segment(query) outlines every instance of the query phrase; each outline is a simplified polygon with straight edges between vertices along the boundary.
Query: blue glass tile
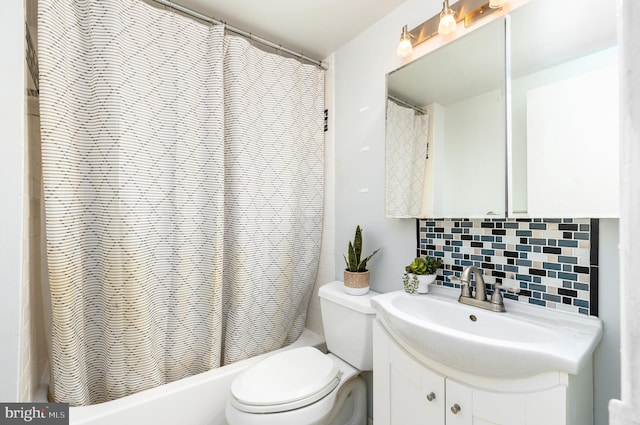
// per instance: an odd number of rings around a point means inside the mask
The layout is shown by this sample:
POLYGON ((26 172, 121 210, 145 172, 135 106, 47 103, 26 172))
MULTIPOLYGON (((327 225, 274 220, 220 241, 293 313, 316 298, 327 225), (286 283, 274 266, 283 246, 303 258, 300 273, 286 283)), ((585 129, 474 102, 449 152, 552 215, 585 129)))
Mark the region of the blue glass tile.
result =
POLYGON ((491 249, 481 249, 482 256, 483 255, 494 256, 495 254, 495 250, 491 249))
POLYGON ((462 266, 472 266, 473 264, 474 263, 468 260, 462 260, 461 263, 462 266))
POLYGON ((573 266, 569 265, 566 265, 566 264, 562 266, 562 270, 565 272, 569 272, 573 271, 573 266))
POLYGON ((533 304, 545 307, 546 306, 546 302, 544 301, 531 298, 529 298, 528 302, 531 304, 533 304))
POLYGON ((503 237, 501 236, 497 236, 496 238, 496 242, 501 242, 503 241, 503 237))
POLYGON ((531 230, 546 230, 547 228, 547 227, 546 223, 531 223, 530 222, 529 227, 531 230))
POLYGON ((445 252, 453 252, 454 247, 450 246, 447 246, 443 247, 443 249, 445 252))
POLYGON ((435 257, 445 257, 444 252, 439 251, 435 251, 434 254, 435 257))
POLYGON ((494 242, 496 237, 487 235, 482 235, 480 239, 483 242, 494 242))
POLYGON ((565 281, 563 281, 563 288, 572 288, 572 286, 571 282, 565 281))
POLYGON ((579 307, 589 308, 589 303, 585 300, 575 299, 573 301, 573 305, 579 307))
POLYGON ((492 246, 493 249, 503 250, 506 249, 506 244, 502 243, 493 243, 492 246))
POLYGON ((530 260, 518 259, 516 261, 516 265, 526 267, 531 267, 532 263, 530 260))
POLYGON ((585 291, 589 291, 589 285, 587 284, 579 283, 577 282, 573 284, 573 288, 577 290, 585 291))
POLYGON ((529 289, 536 291, 546 292, 547 289, 545 285, 541 285, 533 283, 530 283, 529 285, 529 289))
POLYGON ((543 262, 543 268, 549 270, 561 270, 561 265, 557 263, 543 262))
POLYGON ((579 308, 578 311, 580 314, 589 315, 589 313, 588 309, 583 308, 579 308))
POLYGON ((562 272, 558 273, 558 278, 565 280, 574 280, 572 281, 578 280, 578 277, 576 273, 569 273, 562 272))
POLYGON ((532 292, 532 297, 537 299, 541 299, 542 297, 542 293, 540 292, 532 292))
POLYGON ((565 256, 558 256, 558 262, 562 263, 577 264, 577 257, 565 256))
POLYGON ((516 249, 517 251, 526 252, 531 252, 532 250, 532 246, 528 245, 516 245, 516 249))
POLYGON ((519 269, 518 267, 510 265, 505 265, 504 267, 504 271, 508 272, 512 272, 514 273, 518 271, 519 269))
POLYGON ((524 282, 520 282, 519 284, 521 289, 526 289, 528 288, 528 284, 524 282))
POLYGON ((561 302, 561 297, 557 295, 545 293, 542 298, 548 301, 559 303, 561 302))
POLYGON ((471 255, 470 258, 471 260, 476 261, 482 262, 484 259, 484 257, 480 255, 471 255))
POLYGON ((578 232, 574 232, 574 238, 580 240, 589 240, 590 236, 590 234, 588 233, 578 232))
POLYGON ((517 230, 516 232, 516 236, 521 237, 528 237, 532 236, 532 232, 528 230, 517 230))
POLYGON ((534 276, 533 278, 533 282, 536 283, 541 283, 541 277, 537 276, 534 276))
POLYGON ((463 242, 459 240, 453 240, 452 242, 451 240, 451 245, 454 246, 458 247, 463 246, 463 242))
POLYGON ((458 233, 462 233, 463 228, 452 228, 451 231, 451 233, 455 233, 454 234, 458 233))
POLYGON ((549 271, 548 273, 548 277, 551 278, 556 278, 557 276, 555 271, 549 271))
POLYGON ((529 238, 529 244, 536 245, 546 245, 547 242, 546 239, 540 238, 529 238))
POLYGON ((510 299, 516 301, 520 300, 518 299, 520 298, 516 295, 511 293, 504 293, 503 296, 506 299, 510 299))
POLYGON ((516 280, 531 282, 532 280, 532 276, 524 274, 516 274, 516 277, 515 275, 516 280))
POLYGON ((557 240, 553 239, 548 239, 547 241, 547 245, 550 246, 555 247, 557 244, 557 240))
POLYGON ((564 240, 558 240, 558 246, 569 247, 578 247, 578 242, 574 240, 566 240, 562 239, 564 240))
POLYGON ((459 253, 453 253, 451 256, 452 258, 457 259, 461 259, 463 258, 463 254, 459 253))

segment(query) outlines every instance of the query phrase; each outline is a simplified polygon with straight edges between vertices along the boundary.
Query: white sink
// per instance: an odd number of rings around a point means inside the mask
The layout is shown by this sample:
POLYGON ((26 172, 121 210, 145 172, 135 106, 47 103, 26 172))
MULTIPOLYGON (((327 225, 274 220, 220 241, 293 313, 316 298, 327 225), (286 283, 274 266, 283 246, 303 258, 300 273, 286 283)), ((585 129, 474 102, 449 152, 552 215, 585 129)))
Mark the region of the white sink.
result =
POLYGON ((401 290, 372 297, 371 302, 376 311, 378 319, 400 345, 420 353, 431 359, 453 368, 477 375, 502 378, 520 378, 555 371, 577 374, 591 357, 602 336, 602 322, 597 318, 562 312, 516 302, 505 301, 507 313, 497 313, 458 303, 457 296, 459 291, 448 288, 436 288, 426 295, 410 295, 401 290))

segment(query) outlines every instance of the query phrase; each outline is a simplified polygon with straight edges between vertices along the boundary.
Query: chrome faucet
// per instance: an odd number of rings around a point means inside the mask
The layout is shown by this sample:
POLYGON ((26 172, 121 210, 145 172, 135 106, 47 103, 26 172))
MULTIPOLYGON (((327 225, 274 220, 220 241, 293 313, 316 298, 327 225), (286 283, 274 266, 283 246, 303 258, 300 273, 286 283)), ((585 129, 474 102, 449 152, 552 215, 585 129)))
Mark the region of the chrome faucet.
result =
POLYGON ((505 312, 506 310, 503 302, 503 298, 499 288, 510 290, 516 293, 519 292, 519 288, 509 288, 495 283, 495 289, 492 295, 491 300, 487 300, 486 287, 482 274, 475 266, 468 266, 463 271, 459 279, 461 286, 461 294, 458 300, 461 303, 487 309, 496 312, 505 312), (473 296, 473 289, 471 286, 471 276, 472 272, 475 278, 476 284, 475 296, 473 296))

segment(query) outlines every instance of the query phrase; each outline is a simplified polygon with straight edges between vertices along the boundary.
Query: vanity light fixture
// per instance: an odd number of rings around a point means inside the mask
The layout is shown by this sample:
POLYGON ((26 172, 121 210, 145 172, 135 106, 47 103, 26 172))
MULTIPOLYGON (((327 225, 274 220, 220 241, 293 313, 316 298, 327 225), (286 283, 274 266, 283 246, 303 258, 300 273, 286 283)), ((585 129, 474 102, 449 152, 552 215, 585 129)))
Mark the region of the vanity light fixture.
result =
POLYGON ((440 19, 438 27, 438 34, 443 35, 447 35, 451 34, 456 31, 457 26, 456 22, 455 13, 449 6, 449 0, 443 0, 443 8, 440 14, 440 19))
POLYGON ((442 12, 436 15, 409 31, 407 31, 407 26, 403 26, 400 42, 397 49, 398 56, 405 57, 409 55, 414 47, 436 35, 441 35, 445 36, 454 33, 456 30, 458 22, 463 21, 465 27, 469 27, 479 20, 501 9, 510 0, 459 0, 450 7, 449 0, 444 0, 442 12))
POLYGON ((412 47, 411 40, 414 36, 409 33, 407 25, 404 25, 402 31, 401 37, 397 49, 397 55, 403 58, 408 56, 412 53, 413 49, 412 47))

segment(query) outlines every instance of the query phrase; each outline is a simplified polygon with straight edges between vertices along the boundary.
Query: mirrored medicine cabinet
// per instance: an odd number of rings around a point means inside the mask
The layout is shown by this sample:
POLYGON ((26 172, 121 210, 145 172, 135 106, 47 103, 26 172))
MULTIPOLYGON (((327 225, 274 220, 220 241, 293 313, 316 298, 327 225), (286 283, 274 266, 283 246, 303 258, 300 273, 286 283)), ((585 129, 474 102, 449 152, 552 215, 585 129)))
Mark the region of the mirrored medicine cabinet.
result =
POLYGON ((504 17, 498 18, 388 74, 387 80, 386 147, 386 217, 464 217, 475 218, 520 217, 614 217, 618 215, 618 103, 615 5, 576 0, 533 0, 504 17))

